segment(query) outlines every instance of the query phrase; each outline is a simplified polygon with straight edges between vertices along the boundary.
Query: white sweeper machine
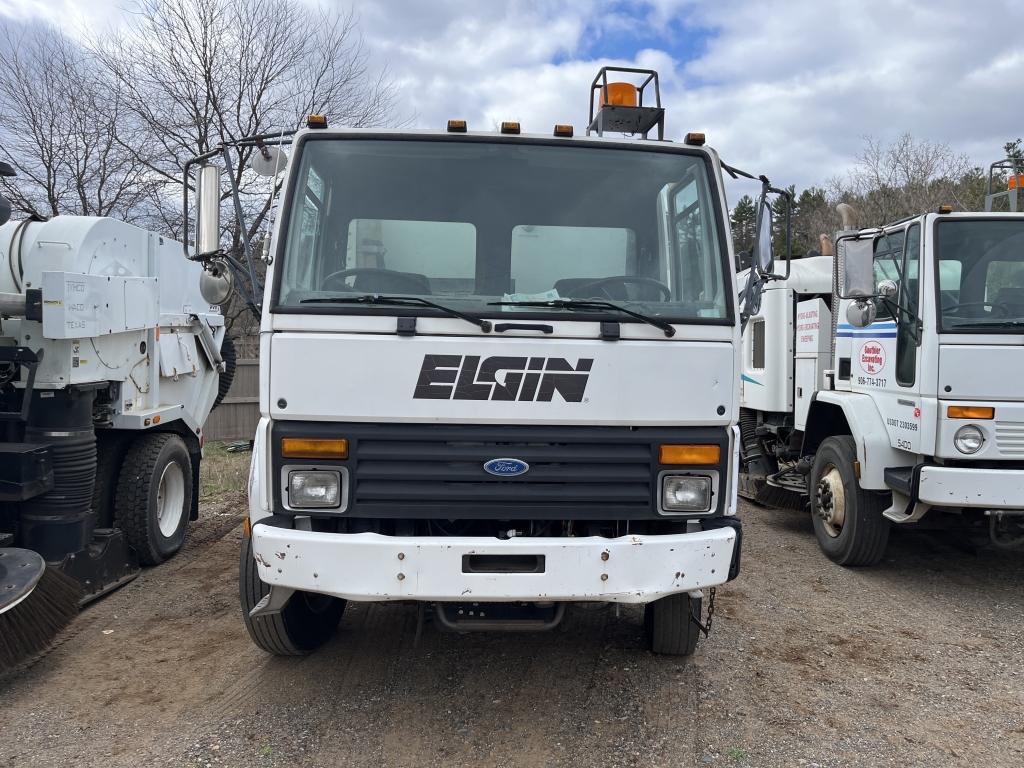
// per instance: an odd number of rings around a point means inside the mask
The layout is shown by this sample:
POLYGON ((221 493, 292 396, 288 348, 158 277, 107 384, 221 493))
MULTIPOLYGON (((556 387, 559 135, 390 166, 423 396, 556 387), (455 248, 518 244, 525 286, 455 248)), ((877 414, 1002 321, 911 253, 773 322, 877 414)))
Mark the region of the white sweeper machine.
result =
MULTIPOLYGON (((198 512, 198 480, 205 419, 230 384, 234 354, 225 338, 224 317, 200 290, 218 289, 222 280, 182 256, 181 244, 110 218, 74 216, 10 221, 10 204, 0 197, 0 406, 0 673, 11 670, 45 649, 57 631, 86 603, 133 579, 141 565, 155 565, 174 555, 183 544, 187 525, 198 512)), ((10 166, 0 165, 0 174, 13 176, 10 166)))
MULTIPOLYGON (((658 77, 654 71, 604 68, 591 84, 589 124, 583 136, 563 124, 544 134, 526 134, 516 121, 479 133, 457 119, 438 132, 337 129, 315 114, 301 131, 247 137, 192 161, 199 196, 197 254, 213 273, 227 273, 218 243, 201 235, 218 231, 219 176, 241 147, 254 148, 254 171, 280 177, 279 216, 260 250, 267 267, 260 349, 260 410, 249 480, 249 514, 240 559, 240 596, 246 625, 256 645, 273 654, 305 654, 330 638, 348 601, 409 601, 440 627, 454 631, 553 628, 573 602, 642 604, 653 651, 688 655, 712 622, 714 588, 739 574, 741 527, 736 514, 741 320, 723 174, 737 175, 696 132, 678 143, 666 141, 658 77)), ((770 242, 756 254, 753 286, 774 278, 770 242)), ((770 220, 766 196, 781 193, 762 178, 762 219, 770 220)))
POLYGON ((839 205, 844 225, 833 241, 823 236, 821 254, 790 262, 786 279, 766 285, 744 332, 741 379, 741 494, 759 501, 809 507, 817 540, 827 557, 842 565, 870 565, 883 557, 891 526, 926 525, 986 530, 996 547, 1024 547, 1024 213, 1017 198, 1024 184, 1021 162, 1008 159, 991 165, 984 212, 954 212, 947 206, 873 229, 855 229, 853 208, 839 205))

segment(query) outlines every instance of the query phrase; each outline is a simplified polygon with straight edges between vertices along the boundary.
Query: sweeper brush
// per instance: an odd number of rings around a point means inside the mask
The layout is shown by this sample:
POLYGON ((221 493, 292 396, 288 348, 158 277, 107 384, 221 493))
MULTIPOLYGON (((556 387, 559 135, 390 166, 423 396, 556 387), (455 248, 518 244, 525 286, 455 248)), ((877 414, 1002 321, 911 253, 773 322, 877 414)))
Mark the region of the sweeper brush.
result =
POLYGON ((44 559, 34 551, 17 548, 2 548, 0 552, 0 677, 30 661, 48 648, 59 631, 77 614, 82 592, 79 582, 54 569, 47 569, 44 559))

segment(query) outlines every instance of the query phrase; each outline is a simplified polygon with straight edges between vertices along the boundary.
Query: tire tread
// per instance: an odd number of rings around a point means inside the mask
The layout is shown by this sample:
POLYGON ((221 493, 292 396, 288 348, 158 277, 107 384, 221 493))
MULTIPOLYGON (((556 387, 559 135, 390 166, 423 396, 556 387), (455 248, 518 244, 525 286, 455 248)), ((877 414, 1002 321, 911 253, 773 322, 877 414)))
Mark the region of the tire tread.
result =
MULTIPOLYGON (((836 466, 843 476, 847 500, 847 513, 851 512, 849 502, 853 500, 852 539, 847 545, 840 544, 836 552, 831 552, 825 548, 822 538, 823 534, 819 532, 820 524, 815 520, 815 532, 826 554, 837 563, 844 566, 857 567, 874 565, 884 557, 891 527, 882 514, 888 505, 883 494, 861 488, 853 473, 853 465, 857 461, 856 444, 852 436, 840 435, 827 438, 819 447, 818 456, 830 449, 836 453, 836 466)), ((818 466, 816 458, 812 479, 818 476, 818 466)), ((809 489, 814 504, 814 485, 809 489)))
MULTIPOLYGON (((154 472, 160 456, 167 444, 176 441, 184 445, 179 436, 169 432, 158 432, 139 436, 129 444, 120 469, 114 501, 115 523, 123 532, 128 543, 135 549, 142 564, 151 566, 160 564, 174 554, 165 555, 156 550, 150 535, 149 520, 150 511, 149 504, 154 472)), ((190 477, 191 470, 190 465, 185 468, 186 477, 190 477)), ((184 514, 186 533, 188 514, 187 509, 184 514)), ((191 493, 186 493, 186 504, 191 497, 191 493)))

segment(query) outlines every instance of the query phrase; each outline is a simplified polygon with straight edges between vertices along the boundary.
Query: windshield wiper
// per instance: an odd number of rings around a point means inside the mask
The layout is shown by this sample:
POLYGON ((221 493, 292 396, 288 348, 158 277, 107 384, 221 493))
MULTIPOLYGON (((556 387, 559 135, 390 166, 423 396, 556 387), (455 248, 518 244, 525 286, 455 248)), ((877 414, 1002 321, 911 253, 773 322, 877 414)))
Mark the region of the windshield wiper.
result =
POLYGON ((355 296, 341 296, 317 297, 302 299, 299 303, 364 304, 386 306, 418 306, 434 308, 451 317, 457 318, 476 325, 486 334, 492 331, 492 322, 471 316, 454 309, 417 296, 387 296, 376 294, 363 294, 355 296))
POLYGON ((662 330, 667 338, 674 336, 676 331, 670 323, 631 310, 614 303, 601 300, 554 299, 542 301, 508 301, 490 302, 489 306, 508 306, 550 308, 573 310, 587 310, 610 309, 627 315, 662 330))
POLYGON ((1008 327, 1013 328, 1024 327, 1024 319, 1005 319, 1001 320, 985 320, 978 322, 962 322, 950 327, 950 330, 962 328, 997 328, 1008 327))

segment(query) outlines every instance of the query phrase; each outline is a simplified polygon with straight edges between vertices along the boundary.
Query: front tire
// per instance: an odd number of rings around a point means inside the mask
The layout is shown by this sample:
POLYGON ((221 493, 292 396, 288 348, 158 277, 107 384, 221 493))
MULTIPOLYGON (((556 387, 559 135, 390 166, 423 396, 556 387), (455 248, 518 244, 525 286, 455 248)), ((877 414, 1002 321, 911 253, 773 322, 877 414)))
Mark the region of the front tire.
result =
POLYGON ((889 521, 882 516, 887 504, 883 494, 861 488, 853 471, 857 460, 855 441, 849 436, 834 436, 824 440, 818 450, 811 471, 809 493, 814 531, 823 552, 836 563, 845 566, 866 566, 875 564, 884 556, 890 529, 889 521))
POLYGON ((689 594, 682 593, 661 598, 645 606, 644 622, 650 641, 652 651, 657 654, 681 656, 688 656, 694 653, 699 639, 700 631, 693 619, 695 611, 699 616, 701 601, 692 599, 689 594))
POLYGON ((250 618, 250 612, 271 590, 259 577, 250 537, 245 537, 241 546, 239 569, 239 593, 244 622, 252 641, 265 652, 280 656, 298 656, 308 654, 329 640, 333 635, 346 607, 346 601, 339 598, 297 591, 279 613, 250 618))
POLYGON ((130 442, 120 469, 114 502, 115 525, 123 530, 126 540, 137 552, 140 562, 145 565, 158 565, 176 554, 183 546, 190 514, 194 479, 190 457, 184 442, 177 434, 163 432, 143 435, 130 442))

